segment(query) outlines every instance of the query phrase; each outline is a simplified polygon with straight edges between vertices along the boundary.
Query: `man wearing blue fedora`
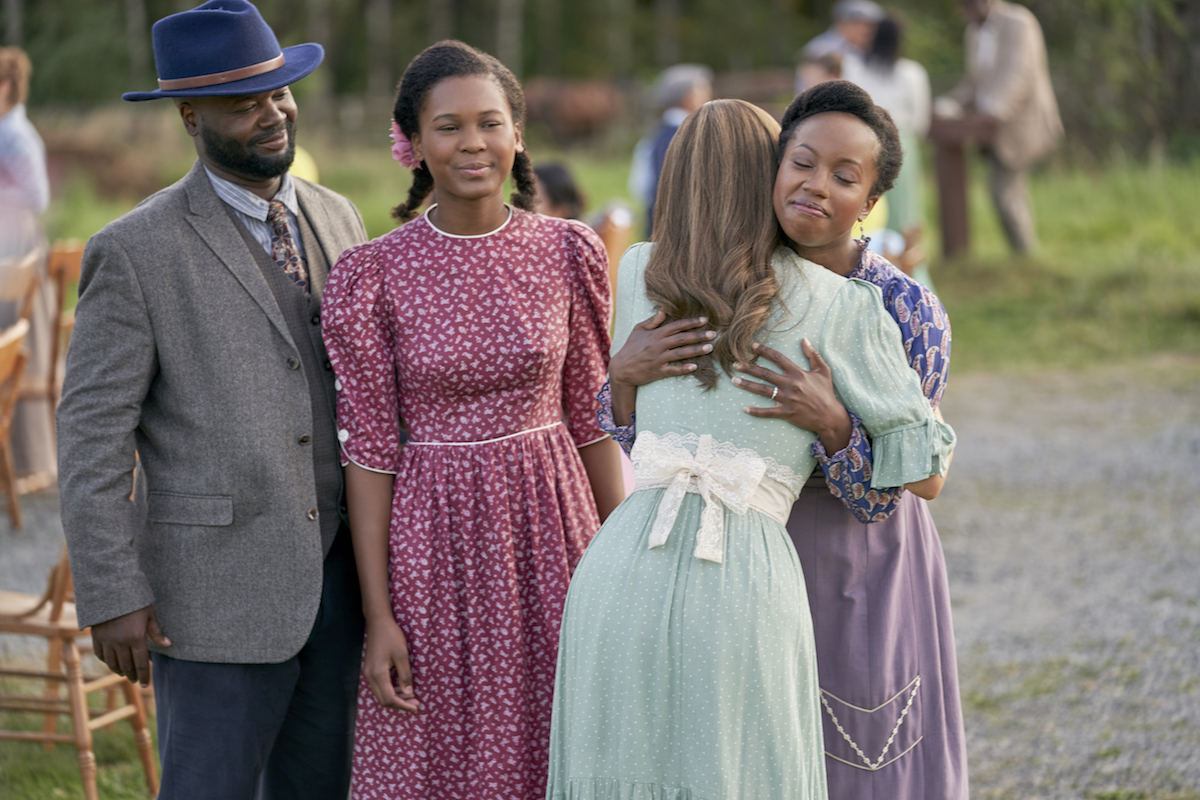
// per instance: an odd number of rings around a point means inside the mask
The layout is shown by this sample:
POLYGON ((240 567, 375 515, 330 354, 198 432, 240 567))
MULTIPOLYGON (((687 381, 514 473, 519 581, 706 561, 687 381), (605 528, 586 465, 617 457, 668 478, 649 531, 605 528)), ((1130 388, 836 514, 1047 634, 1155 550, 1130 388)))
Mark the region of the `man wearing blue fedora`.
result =
POLYGON ((363 625, 352 547, 344 516, 335 424, 335 381, 320 335, 320 299, 327 271, 344 249, 367 239, 360 216, 348 199, 290 175, 297 109, 288 86, 313 71, 324 57, 319 44, 282 48, 254 6, 244 0, 214 0, 156 22, 152 32, 160 88, 123 95, 127 101, 172 97, 199 156, 190 174, 104 228, 87 245, 58 424, 62 516, 71 556, 80 626, 92 626, 96 655, 116 671, 145 685, 152 660, 163 776, 160 798, 346 798, 363 625))

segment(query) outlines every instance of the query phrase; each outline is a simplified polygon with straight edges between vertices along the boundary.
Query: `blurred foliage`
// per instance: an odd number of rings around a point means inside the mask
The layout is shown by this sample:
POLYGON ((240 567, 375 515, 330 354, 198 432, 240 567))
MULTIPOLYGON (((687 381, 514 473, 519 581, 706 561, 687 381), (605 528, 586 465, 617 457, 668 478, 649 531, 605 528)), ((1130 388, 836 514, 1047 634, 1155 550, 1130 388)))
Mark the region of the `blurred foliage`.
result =
MULTIPOLYGON (((1117 152, 1135 157, 1200 156, 1200 3, 1193 0, 1019 0, 1033 9, 1044 27, 1057 94, 1068 131, 1067 159, 1082 164, 1106 162, 1117 152)), ((519 23, 523 32, 518 71, 522 75, 650 80, 661 66, 661 8, 679 9, 672 44, 683 60, 705 62, 719 72, 787 68, 801 44, 826 27, 831 0, 669 0, 610 0, 582 3, 559 0, 526 0, 519 23), (629 63, 617 63, 616 41, 629 41, 629 63)), ((327 63, 314 77, 317 91, 339 97, 362 96, 367 90, 370 58, 380 59, 382 74, 398 78, 405 64, 437 35, 451 35, 495 53, 500 0, 259 0, 258 5, 285 45, 316 39, 327 47, 327 63), (367 7, 381 3, 389 8, 385 48, 368 43, 367 7), (433 11, 441 7, 449 26, 438 29, 433 11)), ((189 5, 189 0, 141 0, 119 3, 108 0, 17 0, 24 10, 23 41, 35 64, 32 104, 112 103, 123 90, 152 88, 154 74, 132 75, 126 12, 130 7, 144 7, 140 47, 149 48, 149 23, 189 5)), ((963 71, 962 42, 963 23, 955 0, 895 0, 884 4, 900 12, 908 23, 907 54, 928 66, 936 92, 948 89, 963 71)))

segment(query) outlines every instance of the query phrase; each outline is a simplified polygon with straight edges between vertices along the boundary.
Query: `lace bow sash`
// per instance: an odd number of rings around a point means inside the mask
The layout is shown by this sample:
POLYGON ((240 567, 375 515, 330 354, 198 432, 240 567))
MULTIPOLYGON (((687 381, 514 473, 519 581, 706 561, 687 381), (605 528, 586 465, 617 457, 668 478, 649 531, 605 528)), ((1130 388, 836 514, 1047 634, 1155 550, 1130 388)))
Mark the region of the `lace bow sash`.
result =
POLYGON ((649 432, 641 432, 631 453, 637 489, 665 488, 651 532, 649 546, 655 548, 665 544, 674 526, 685 494, 689 492, 701 495, 704 503, 694 556, 721 564, 723 559, 724 529, 724 507, 740 515, 746 513, 767 471, 767 462, 753 451, 718 442, 708 434, 698 437, 689 434, 688 439, 695 441, 694 454, 689 442, 675 433, 662 437, 649 432))

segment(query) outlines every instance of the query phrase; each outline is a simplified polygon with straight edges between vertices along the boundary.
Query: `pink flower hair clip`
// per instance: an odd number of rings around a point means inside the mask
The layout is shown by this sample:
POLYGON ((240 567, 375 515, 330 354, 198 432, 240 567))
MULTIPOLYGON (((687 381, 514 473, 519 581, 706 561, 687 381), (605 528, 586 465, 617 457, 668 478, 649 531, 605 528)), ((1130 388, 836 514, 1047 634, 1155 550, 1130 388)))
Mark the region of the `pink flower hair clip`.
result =
POLYGON ((393 120, 391 124, 391 137, 393 144, 391 151, 393 158, 403 166, 413 169, 417 169, 421 162, 414 157, 411 141, 403 132, 397 123, 393 120))

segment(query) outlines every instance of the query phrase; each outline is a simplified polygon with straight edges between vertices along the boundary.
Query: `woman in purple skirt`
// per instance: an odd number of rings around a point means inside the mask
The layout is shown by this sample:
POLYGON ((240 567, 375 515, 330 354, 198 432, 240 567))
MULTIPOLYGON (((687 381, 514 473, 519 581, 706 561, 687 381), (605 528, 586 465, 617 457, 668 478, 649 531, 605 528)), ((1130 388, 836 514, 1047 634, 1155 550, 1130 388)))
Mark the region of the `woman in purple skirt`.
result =
MULTIPOLYGON (((924 498, 935 498, 943 479, 936 477, 904 489, 871 486, 871 444, 851 410, 853 429, 848 446, 832 455, 813 445, 823 473, 812 477, 793 508, 787 527, 803 566, 814 624, 821 691, 829 797, 833 800, 966 800, 968 793, 966 755, 946 569, 940 541, 924 498)), ((783 118, 774 210, 796 253, 834 272, 879 286, 927 397, 936 409, 943 395, 950 353, 950 327, 942 304, 930 292, 851 236, 856 219, 839 213, 873 188, 857 182, 845 165, 873 160, 881 175, 899 167, 902 156, 892 120, 855 85, 840 81, 818 85, 795 99, 783 118), (853 142, 829 137, 830 124, 847 115, 863 121, 875 132, 878 141, 859 154, 853 142)), ((662 324, 661 314, 639 325, 610 365, 610 381, 635 386, 695 369, 687 360, 703 353, 711 336, 700 319, 662 324)), ((829 380, 827 372, 803 370, 784 355, 763 347, 756 352, 776 365, 773 370, 751 363, 740 370, 756 380, 735 379, 742 388, 775 402, 771 407, 748 407, 747 414, 783 418, 808 429, 830 411, 815 404, 830 392, 812 392, 813 382, 829 380)), ((607 386, 601 394, 601 424, 628 448, 636 434, 633 418, 628 426, 615 425, 607 386)))

